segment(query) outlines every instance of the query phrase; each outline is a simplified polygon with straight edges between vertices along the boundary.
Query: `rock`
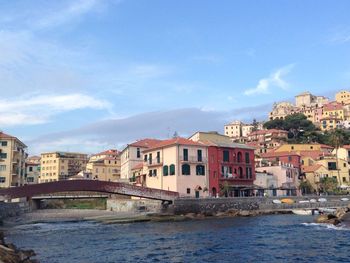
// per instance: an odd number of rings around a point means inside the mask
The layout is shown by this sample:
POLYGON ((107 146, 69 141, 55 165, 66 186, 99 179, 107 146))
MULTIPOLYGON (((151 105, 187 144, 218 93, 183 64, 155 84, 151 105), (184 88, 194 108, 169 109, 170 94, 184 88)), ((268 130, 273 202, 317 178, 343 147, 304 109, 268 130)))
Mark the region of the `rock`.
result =
POLYGON ((195 219, 196 218, 196 214, 194 213, 189 213, 185 214, 185 217, 191 219, 195 219))
POLYGON ((324 215, 319 215, 315 220, 316 223, 327 223, 328 219, 329 220, 327 215, 322 214, 324 215))
POLYGON ((337 225, 341 222, 339 219, 339 218, 332 214, 327 214, 329 215, 320 215, 316 218, 315 222, 317 223, 321 223, 337 225))
POLYGON ((340 218, 341 221, 348 222, 350 223, 350 212, 346 213, 340 218))
POLYGON ((341 208, 337 209, 337 211, 335 212, 335 216, 340 219, 346 214, 347 210, 346 208, 341 208))
POLYGON ((251 212, 246 210, 241 210, 243 211, 239 211, 238 215, 241 216, 245 217, 252 216, 252 213, 251 212))

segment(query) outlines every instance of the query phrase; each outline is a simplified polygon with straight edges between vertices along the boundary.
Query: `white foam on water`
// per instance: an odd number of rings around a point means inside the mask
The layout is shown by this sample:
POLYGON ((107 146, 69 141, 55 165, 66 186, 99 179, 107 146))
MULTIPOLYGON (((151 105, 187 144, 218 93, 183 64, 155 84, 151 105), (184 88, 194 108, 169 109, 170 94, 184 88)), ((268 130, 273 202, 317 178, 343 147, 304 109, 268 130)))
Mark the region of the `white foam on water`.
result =
POLYGON ((336 226, 332 224, 316 223, 301 223, 301 225, 311 227, 315 227, 320 230, 326 229, 331 230, 346 231, 350 231, 350 228, 342 225, 336 226))

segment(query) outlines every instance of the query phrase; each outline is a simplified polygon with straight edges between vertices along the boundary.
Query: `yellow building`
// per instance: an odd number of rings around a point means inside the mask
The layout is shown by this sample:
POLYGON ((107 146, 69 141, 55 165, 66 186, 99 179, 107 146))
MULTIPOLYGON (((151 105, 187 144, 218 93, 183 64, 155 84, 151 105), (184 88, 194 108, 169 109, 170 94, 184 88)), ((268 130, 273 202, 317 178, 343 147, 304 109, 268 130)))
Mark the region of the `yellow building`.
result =
POLYGON ((275 149, 275 152, 296 152, 298 153, 308 151, 318 151, 326 153, 331 153, 333 149, 333 147, 327 145, 321 144, 317 144, 313 143, 315 144, 284 144, 275 149))
POLYGON ((94 179, 106 181, 120 181, 120 170, 121 166, 120 157, 120 152, 111 148, 110 150, 105 151, 91 156, 88 163, 87 162, 86 171, 91 174, 91 178, 94 179))
POLYGON ((0 131, 0 187, 19 186, 25 184, 25 160, 27 156, 26 151, 27 146, 17 138, 13 136, 4 133, 0 131))
POLYGON ((81 171, 85 171, 88 160, 87 155, 80 153, 58 152, 50 152, 46 153, 41 153, 41 170, 40 174, 39 183, 56 181, 69 179, 69 177, 76 175, 81 171))
POLYGON ((306 166, 302 168, 302 170, 305 176, 305 178, 311 185, 312 189, 317 191, 318 192, 319 192, 320 186, 320 182, 322 178, 327 177, 328 177, 329 172, 328 169, 321 164, 316 164, 314 165, 306 166))
POLYGON ((340 103, 344 105, 350 104, 350 92, 345 90, 343 90, 341 91, 337 93, 336 92, 335 98, 336 102, 340 103))
POLYGON ((336 158, 332 157, 327 157, 317 161, 316 163, 319 164, 323 165, 328 171, 328 172, 325 177, 332 177, 337 179, 338 185, 339 186, 345 185, 347 186, 349 182, 349 166, 347 161, 338 158, 338 161, 336 158))

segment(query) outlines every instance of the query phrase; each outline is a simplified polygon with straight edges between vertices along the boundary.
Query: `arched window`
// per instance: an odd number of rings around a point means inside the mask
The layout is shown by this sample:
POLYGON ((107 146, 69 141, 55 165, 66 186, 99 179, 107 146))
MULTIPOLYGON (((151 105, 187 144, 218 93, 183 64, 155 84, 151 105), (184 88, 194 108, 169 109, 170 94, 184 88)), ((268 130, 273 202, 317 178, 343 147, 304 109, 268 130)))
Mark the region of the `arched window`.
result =
POLYGON ((163 176, 167 176, 169 173, 169 168, 166 164, 164 167, 163 165, 163 176))
POLYGON ((242 167, 239 167, 238 170, 238 174, 239 178, 243 178, 243 171, 242 167))
POLYGON ((175 166, 176 165, 172 164, 170 166, 170 175, 175 175, 175 166))
POLYGON ((203 165, 197 165, 196 168, 196 175, 205 175, 205 166, 203 165))
POLYGON ((182 175, 190 175, 190 165, 188 164, 183 164, 182 167, 182 175))
POLYGON ((238 163, 242 162, 242 153, 240 152, 238 152, 237 157, 237 161, 238 163))
POLYGON ((245 161, 247 164, 250 163, 250 156, 248 152, 246 152, 245 155, 245 161))

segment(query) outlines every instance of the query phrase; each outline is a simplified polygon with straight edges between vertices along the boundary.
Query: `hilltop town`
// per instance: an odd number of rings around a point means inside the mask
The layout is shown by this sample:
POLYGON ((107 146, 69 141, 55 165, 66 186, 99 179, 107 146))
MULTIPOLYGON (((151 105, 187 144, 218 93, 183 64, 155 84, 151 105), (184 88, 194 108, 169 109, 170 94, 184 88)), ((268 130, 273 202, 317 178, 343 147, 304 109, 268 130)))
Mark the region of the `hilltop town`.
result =
POLYGON ((153 188, 178 192, 182 197, 255 196, 292 196, 311 193, 348 192, 350 188, 349 166, 350 146, 349 136, 350 120, 350 91, 341 91, 335 94, 335 100, 305 92, 295 97, 295 104, 284 102, 274 104, 266 122, 253 121, 250 125, 237 120, 223 126, 224 135, 217 132, 196 132, 188 138, 176 137, 166 140, 151 138, 146 138, 129 143, 124 149, 110 149, 91 155, 80 153, 55 151, 41 153, 41 155, 28 157, 26 145, 15 136, 0 132, 0 187, 8 187, 75 179, 121 182, 153 188))

